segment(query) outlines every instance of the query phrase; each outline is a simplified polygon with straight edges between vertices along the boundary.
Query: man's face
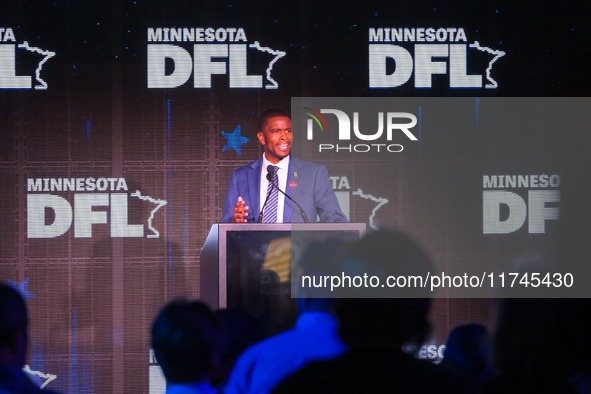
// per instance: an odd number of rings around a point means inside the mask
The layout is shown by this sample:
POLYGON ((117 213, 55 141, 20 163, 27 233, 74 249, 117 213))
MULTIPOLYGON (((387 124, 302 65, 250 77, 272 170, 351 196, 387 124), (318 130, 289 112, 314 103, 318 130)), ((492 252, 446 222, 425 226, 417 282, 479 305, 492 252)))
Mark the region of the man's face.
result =
POLYGON ((273 117, 268 120, 267 123, 263 129, 256 134, 261 144, 265 145, 265 156, 268 161, 274 164, 276 164, 282 159, 288 156, 290 153, 292 139, 291 128, 291 122, 289 118, 285 117, 273 117))

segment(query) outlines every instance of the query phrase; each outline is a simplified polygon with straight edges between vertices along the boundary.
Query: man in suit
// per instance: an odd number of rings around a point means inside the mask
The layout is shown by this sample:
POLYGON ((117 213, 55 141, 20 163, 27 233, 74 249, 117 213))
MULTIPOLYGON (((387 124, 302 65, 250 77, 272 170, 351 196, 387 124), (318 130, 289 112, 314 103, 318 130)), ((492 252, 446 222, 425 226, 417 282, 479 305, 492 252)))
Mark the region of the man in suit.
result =
MULTIPOLYGON (((269 193, 269 181, 267 180, 268 166, 277 166, 278 187, 300 205, 310 221, 315 222, 318 216, 320 222, 349 222, 341 210, 338 201, 330 183, 327 170, 324 166, 294 158, 290 156, 292 138, 291 121, 288 114, 278 109, 269 109, 260 116, 258 137, 259 141, 264 147, 264 155, 258 160, 234 171, 231 178, 226 197, 222 222, 243 223, 256 223, 269 193)), ((286 197, 279 193, 277 212, 277 217, 265 218, 266 223, 282 223, 304 222, 300 209, 286 197)))

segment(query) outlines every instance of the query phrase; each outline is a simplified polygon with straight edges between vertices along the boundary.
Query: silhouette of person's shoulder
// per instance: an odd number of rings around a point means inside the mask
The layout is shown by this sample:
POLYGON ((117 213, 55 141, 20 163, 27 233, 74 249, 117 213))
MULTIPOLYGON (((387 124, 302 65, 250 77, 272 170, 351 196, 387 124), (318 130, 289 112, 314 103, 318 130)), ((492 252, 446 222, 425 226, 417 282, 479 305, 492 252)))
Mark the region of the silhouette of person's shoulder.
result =
POLYGON ((458 394, 466 392, 456 379, 444 369, 424 360, 419 360, 409 355, 399 352, 376 350, 352 350, 342 356, 330 361, 315 362, 285 379, 281 384, 277 386, 273 393, 293 393, 297 392, 316 393, 331 393, 387 392, 389 387, 397 393, 421 393, 425 392, 458 394))

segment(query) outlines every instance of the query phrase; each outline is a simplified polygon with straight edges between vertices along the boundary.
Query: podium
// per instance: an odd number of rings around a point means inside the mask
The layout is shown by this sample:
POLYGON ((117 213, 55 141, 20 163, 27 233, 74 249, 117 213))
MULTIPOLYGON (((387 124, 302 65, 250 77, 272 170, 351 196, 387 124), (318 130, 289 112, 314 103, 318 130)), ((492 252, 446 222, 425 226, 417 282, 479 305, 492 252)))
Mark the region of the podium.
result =
POLYGON ((214 309, 233 308, 241 308, 262 321, 269 334, 290 328, 297 315, 295 299, 291 299, 291 286, 290 282, 291 260, 299 257, 309 243, 331 237, 338 237, 351 242, 363 236, 366 231, 366 223, 343 223, 239 224, 222 223, 213 225, 203 247, 200 257, 200 298, 214 309))

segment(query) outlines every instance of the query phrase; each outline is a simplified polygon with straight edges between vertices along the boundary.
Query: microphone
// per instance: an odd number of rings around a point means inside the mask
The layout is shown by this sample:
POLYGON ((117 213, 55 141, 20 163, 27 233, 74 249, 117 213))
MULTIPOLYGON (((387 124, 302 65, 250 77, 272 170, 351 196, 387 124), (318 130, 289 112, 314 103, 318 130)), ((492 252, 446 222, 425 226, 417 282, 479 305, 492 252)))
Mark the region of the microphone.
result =
MULTIPOLYGON (((309 220, 305 212, 302 208, 297 202, 284 192, 278 187, 273 180, 273 166, 269 165, 267 167, 267 173, 266 177, 269 182, 280 192, 285 196, 299 208, 300 212, 301 215, 304 221, 304 223, 309 223, 309 220)), ((260 223, 262 220, 262 212, 259 216, 260 223)), ((267 200, 268 199, 270 192, 269 192, 267 196, 267 200)), ((266 200, 265 203, 266 205, 266 200)))
POLYGON ((273 179, 274 171, 273 167, 272 165, 268 165, 267 168, 267 172, 266 179, 275 186, 272 179, 273 179))

